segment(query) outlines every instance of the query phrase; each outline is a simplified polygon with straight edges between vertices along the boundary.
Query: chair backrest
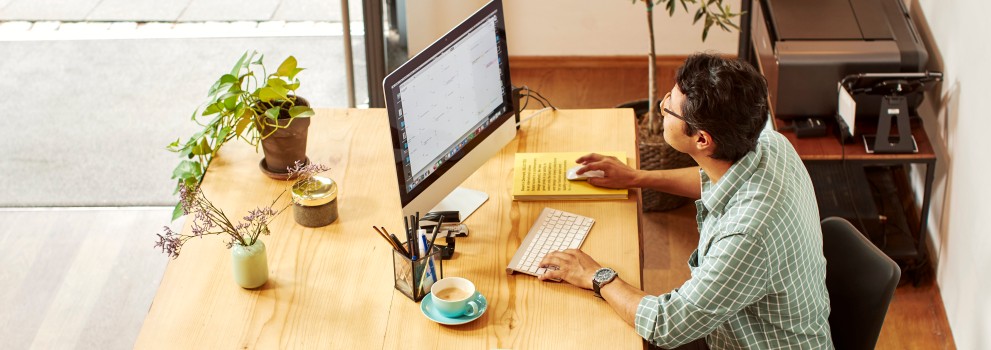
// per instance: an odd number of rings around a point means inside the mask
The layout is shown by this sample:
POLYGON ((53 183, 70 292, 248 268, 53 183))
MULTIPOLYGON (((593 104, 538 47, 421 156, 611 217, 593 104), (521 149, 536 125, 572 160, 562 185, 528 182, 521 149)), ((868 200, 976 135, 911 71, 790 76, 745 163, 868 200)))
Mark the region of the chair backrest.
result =
POLYGON ((827 263, 826 284, 829 294, 831 311, 829 316, 832 338, 836 349, 874 349, 891 299, 900 277, 901 271, 897 264, 876 247, 849 222, 839 217, 830 217, 821 221, 823 236, 823 252, 827 263))

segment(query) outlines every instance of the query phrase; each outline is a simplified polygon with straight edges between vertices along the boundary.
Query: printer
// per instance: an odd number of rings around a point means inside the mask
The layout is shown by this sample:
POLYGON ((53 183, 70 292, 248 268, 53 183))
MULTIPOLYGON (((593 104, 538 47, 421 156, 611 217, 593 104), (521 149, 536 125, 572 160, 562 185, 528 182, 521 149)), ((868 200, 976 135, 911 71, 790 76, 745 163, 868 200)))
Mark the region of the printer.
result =
MULTIPOLYGON (((922 72, 927 64, 928 54, 902 0, 752 0, 751 36, 756 62, 768 81, 772 110, 776 117, 784 119, 813 117, 831 120, 836 116, 838 95, 837 83, 847 75, 861 73, 879 73, 922 72)), ((877 116, 881 100, 881 96, 857 96, 857 116, 877 116)), ((922 99, 918 97, 908 101, 913 110, 922 99)))

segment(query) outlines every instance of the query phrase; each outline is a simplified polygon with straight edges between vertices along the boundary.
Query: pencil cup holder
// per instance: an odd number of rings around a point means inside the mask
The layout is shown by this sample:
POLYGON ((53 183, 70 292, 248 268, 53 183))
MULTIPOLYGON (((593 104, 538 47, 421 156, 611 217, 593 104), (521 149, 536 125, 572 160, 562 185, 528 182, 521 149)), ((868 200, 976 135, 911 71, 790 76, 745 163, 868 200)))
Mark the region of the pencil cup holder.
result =
POLYGON ((394 276, 395 288, 415 302, 419 302, 430 290, 430 288, 434 282, 443 278, 443 261, 441 258, 441 248, 435 246, 426 257, 419 257, 414 261, 400 252, 393 250, 394 272, 394 276))

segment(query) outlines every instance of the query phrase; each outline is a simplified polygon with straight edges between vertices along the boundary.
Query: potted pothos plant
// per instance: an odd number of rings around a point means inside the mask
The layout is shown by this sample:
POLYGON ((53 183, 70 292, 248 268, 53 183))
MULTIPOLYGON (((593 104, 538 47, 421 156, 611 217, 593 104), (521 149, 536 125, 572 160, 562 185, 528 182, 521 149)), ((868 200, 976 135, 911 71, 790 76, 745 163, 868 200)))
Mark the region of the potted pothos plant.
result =
MULTIPOLYGON (((649 36, 648 69, 648 97, 646 101, 636 101, 620 105, 620 107, 634 108, 638 119, 639 149, 641 160, 641 168, 647 170, 673 169, 697 165, 691 157, 672 148, 663 139, 663 119, 660 113, 656 80, 656 59, 653 15, 655 6, 663 5, 669 16, 673 16, 679 3, 686 12, 690 11, 687 4, 696 5, 693 24, 705 20, 701 40, 706 41, 709 30, 715 25, 723 30, 740 29, 731 20, 741 14, 732 12, 728 6, 724 6, 722 0, 633 0, 634 5, 637 1, 645 3, 649 36)), ((644 211, 656 211, 671 210, 687 203, 690 199, 644 188, 642 192, 644 211)))
MULTIPOLYGON (((292 56, 287 57, 275 71, 269 72, 264 65, 263 56, 255 52, 245 52, 230 71, 219 78, 209 89, 207 102, 193 113, 191 119, 204 128, 184 141, 178 139, 170 144, 167 149, 178 154, 181 160, 174 170, 172 176, 177 182, 176 193, 183 187, 197 188, 207 168, 222 146, 231 139, 240 139, 257 148, 261 145, 265 155, 260 164, 261 170, 272 178, 289 179, 289 169, 299 161, 307 163, 306 144, 309 119, 314 113, 306 100, 296 94, 301 82, 295 77, 304 69, 297 66, 297 60, 292 56)), ((181 205, 177 205, 173 218, 177 218, 182 215, 181 205)))

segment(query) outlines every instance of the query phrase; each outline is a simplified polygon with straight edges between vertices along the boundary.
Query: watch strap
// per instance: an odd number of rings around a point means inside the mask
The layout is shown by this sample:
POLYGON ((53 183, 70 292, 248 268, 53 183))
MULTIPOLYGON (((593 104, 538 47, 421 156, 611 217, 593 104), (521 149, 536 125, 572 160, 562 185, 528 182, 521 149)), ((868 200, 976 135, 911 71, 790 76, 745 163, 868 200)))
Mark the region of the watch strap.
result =
POLYGON ((602 299, 601 292, 601 288, 615 280, 619 275, 613 270, 609 268, 599 268, 593 276, 593 291, 595 296, 602 299), (607 279, 603 281, 599 281, 597 278, 600 272, 605 270, 612 272, 612 275, 607 279))

